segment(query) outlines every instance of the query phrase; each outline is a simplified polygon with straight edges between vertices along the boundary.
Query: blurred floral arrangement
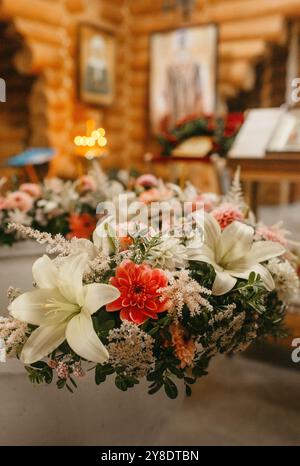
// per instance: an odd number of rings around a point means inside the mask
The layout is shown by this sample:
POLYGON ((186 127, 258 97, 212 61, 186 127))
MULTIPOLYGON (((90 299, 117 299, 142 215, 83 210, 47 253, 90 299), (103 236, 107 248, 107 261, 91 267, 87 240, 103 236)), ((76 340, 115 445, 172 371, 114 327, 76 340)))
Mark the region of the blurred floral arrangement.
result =
MULTIPOLYGON (((44 231, 55 235, 59 233, 69 238, 75 236, 79 238, 90 238, 96 225, 95 211, 98 203, 106 199, 110 199, 122 192, 124 188, 121 183, 114 180, 109 180, 103 172, 99 171, 91 171, 88 175, 84 175, 75 181, 67 181, 57 178, 49 178, 40 183, 23 183, 15 190, 9 191, 0 197, 0 245, 11 245, 18 241, 24 239, 21 234, 8 228, 9 223, 17 223, 31 227, 40 231, 44 231)), ((2 189, 6 180, 2 180, 2 189)))
POLYGON ((231 147, 239 129, 240 129, 244 119, 243 113, 229 113, 226 117, 222 118, 221 117, 207 116, 200 118, 192 115, 178 122, 174 128, 169 131, 167 130, 163 133, 157 136, 157 140, 162 147, 162 155, 169 156, 171 155, 173 150, 182 142, 194 136, 209 136, 212 140, 212 152, 218 153, 221 156, 225 156, 231 147))
POLYGON ((285 334, 283 322, 288 302, 299 289, 299 282, 286 231, 279 225, 269 227, 256 221, 244 200, 237 173, 230 190, 226 196, 219 197, 211 193, 200 194, 191 184, 183 189, 176 185, 165 184, 151 175, 143 175, 136 180, 132 189, 126 196, 130 203, 138 201, 150 209, 152 202, 168 200, 163 205, 188 202, 191 207, 190 214, 176 217, 177 223, 170 223, 162 229, 160 216, 151 228, 129 218, 127 223, 119 223, 112 215, 101 220, 93 234, 93 241, 43 233, 26 226, 11 225, 18 233, 48 244, 48 252, 51 256, 44 255, 33 264, 34 289, 26 292, 13 288, 9 290, 9 317, 0 318, 0 337, 4 341, 7 355, 19 358, 24 365, 32 382, 50 384, 54 379, 59 389, 66 388, 72 392, 77 385, 77 379, 93 370, 96 385, 106 382, 107 377, 115 376, 115 386, 124 391, 136 385, 145 377, 149 383, 149 395, 163 388, 169 398, 176 398, 178 392, 177 381, 185 386, 186 394, 190 396, 192 386, 198 378, 206 375, 211 358, 219 354, 234 353, 245 350, 254 340, 268 336, 280 337, 285 334))

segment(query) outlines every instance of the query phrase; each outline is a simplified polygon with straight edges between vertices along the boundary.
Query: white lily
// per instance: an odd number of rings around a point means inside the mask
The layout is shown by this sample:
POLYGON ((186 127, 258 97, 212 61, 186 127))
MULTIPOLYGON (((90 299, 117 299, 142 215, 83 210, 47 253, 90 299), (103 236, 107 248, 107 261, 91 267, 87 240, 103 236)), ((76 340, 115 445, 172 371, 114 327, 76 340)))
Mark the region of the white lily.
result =
POLYGON ((204 236, 203 241, 196 240, 189 245, 188 250, 189 260, 193 260, 205 262, 212 265, 216 273, 212 291, 214 295, 222 295, 230 291, 236 284, 237 278, 248 279, 251 272, 259 274, 265 286, 268 290, 274 289, 274 281, 269 271, 260 263, 283 254, 286 250, 280 244, 270 241, 260 241, 254 242, 254 229, 248 225, 236 221, 231 224, 222 231, 217 221, 210 214, 205 214, 204 221, 204 236))
POLYGON ((24 293, 14 300, 9 307, 10 314, 18 320, 38 326, 32 333, 23 348, 21 355, 22 363, 29 364, 38 361, 50 353, 66 340, 74 352, 85 359, 98 363, 104 363, 109 357, 108 351, 99 339, 94 329, 91 315, 103 306, 116 300, 120 294, 117 288, 106 284, 93 284, 83 285, 83 275, 88 259, 88 254, 78 254, 70 256, 63 261, 59 267, 45 255, 36 261, 33 266, 33 277, 38 289, 24 293))

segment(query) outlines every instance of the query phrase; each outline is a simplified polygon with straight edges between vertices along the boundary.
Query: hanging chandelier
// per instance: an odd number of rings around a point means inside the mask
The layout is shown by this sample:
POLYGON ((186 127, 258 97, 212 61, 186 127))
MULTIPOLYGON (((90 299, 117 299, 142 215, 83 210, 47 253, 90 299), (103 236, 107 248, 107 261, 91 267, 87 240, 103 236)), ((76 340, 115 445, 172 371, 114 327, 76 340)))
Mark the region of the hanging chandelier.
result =
POLYGON ((186 19, 190 18, 192 11, 193 8, 195 4, 195 0, 164 0, 163 3, 163 8, 166 12, 179 9, 182 13, 183 17, 186 19))

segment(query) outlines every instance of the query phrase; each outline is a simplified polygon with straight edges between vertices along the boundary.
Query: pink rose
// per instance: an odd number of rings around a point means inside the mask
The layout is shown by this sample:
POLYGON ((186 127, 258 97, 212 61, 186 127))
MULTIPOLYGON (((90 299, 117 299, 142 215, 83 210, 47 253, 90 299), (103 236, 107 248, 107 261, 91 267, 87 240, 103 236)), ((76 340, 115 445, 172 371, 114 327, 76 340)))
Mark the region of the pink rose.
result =
POLYGON ((38 184, 30 183, 25 183, 20 185, 19 190, 23 192, 28 194, 35 199, 38 199, 40 196, 41 198, 41 188, 38 184))
POLYGON ((23 212, 27 212, 32 208, 34 203, 34 199, 28 194, 24 192, 20 191, 17 191, 10 193, 7 195, 5 208, 8 209, 18 209, 23 212))

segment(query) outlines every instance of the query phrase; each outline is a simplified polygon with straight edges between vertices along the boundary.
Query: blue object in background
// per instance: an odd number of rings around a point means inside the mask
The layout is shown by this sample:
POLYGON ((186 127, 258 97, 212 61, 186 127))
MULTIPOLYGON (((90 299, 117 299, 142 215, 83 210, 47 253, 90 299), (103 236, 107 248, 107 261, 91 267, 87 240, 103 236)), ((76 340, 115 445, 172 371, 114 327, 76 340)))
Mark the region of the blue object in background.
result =
POLYGON ((55 149, 47 148, 32 148, 28 149, 21 153, 8 159, 6 163, 7 166, 16 167, 23 167, 27 165, 40 165, 49 162, 54 156, 56 152, 55 149))

